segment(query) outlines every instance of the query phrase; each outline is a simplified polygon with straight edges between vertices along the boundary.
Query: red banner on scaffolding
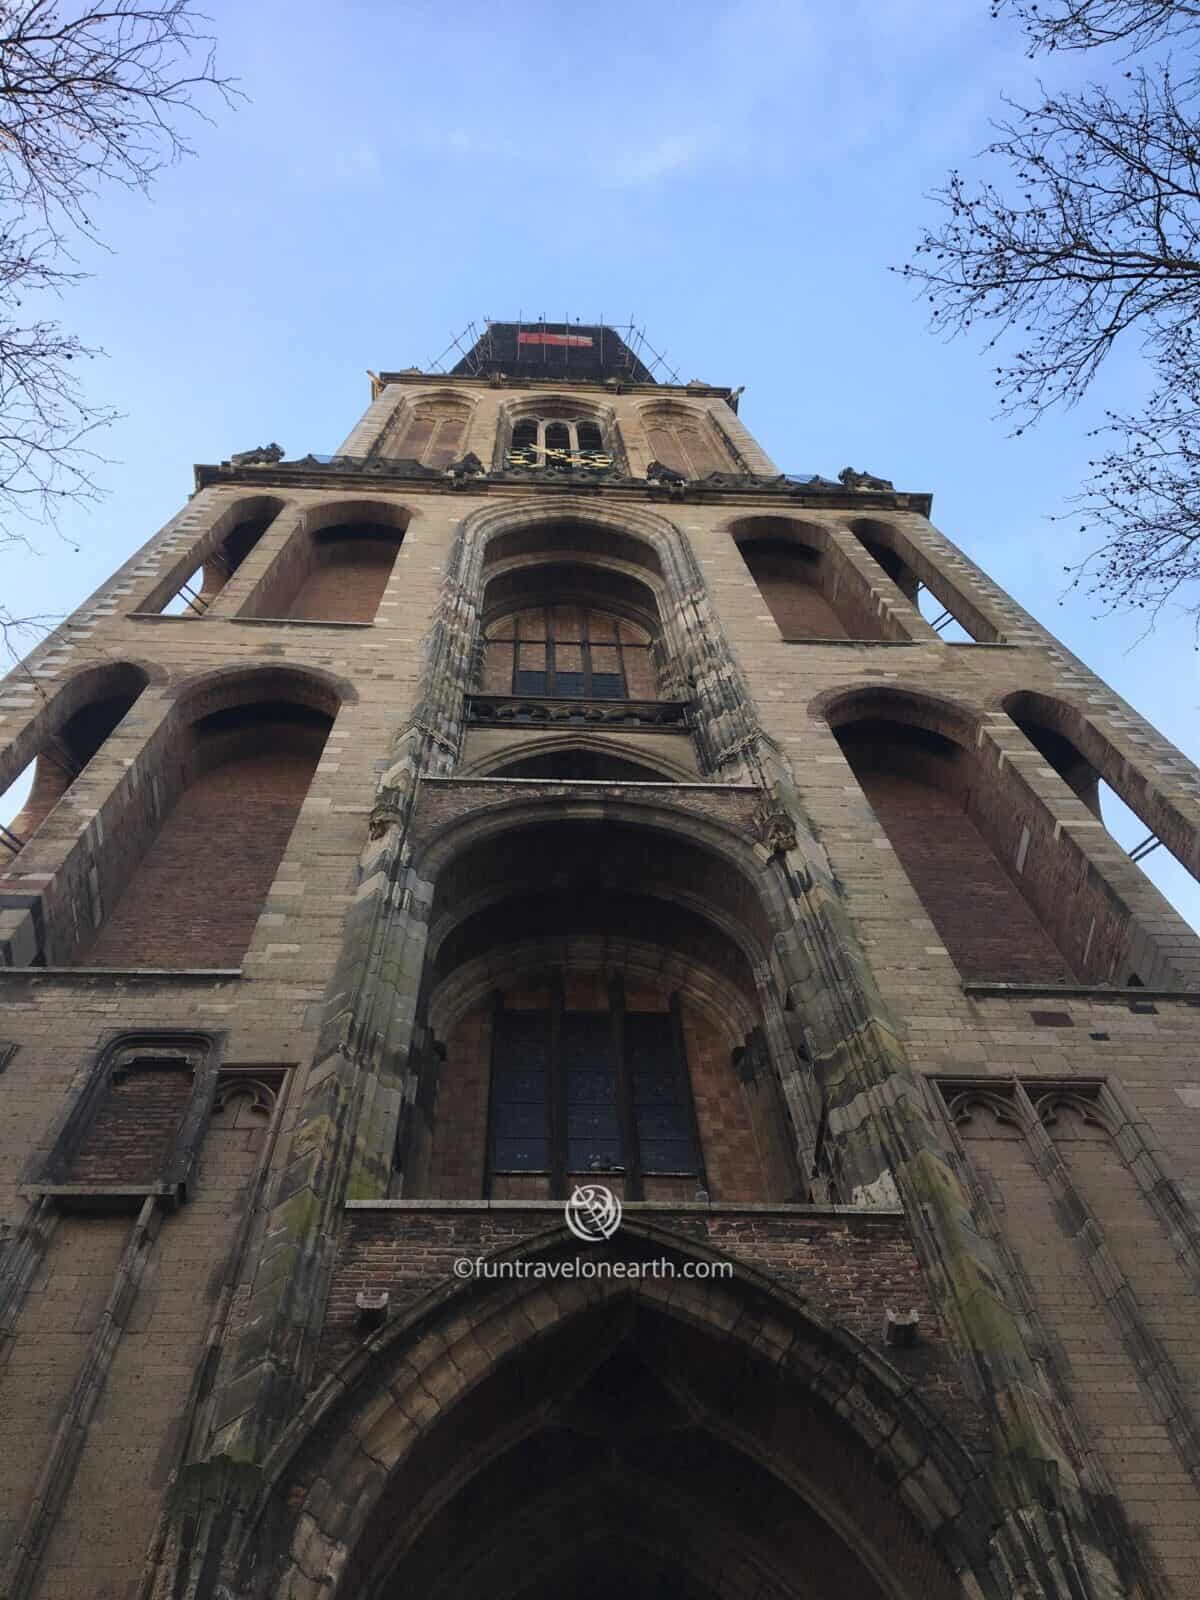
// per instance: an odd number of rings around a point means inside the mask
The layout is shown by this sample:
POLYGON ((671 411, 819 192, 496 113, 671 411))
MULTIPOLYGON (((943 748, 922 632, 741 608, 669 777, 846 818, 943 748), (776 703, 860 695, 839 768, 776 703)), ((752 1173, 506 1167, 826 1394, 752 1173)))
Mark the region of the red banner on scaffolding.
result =
POLYGON ((576 347, 590 347, 594 344, 591 336, 558 334, 536 331, 519 333, 518 338, 519 345, 542 345, 576 347))

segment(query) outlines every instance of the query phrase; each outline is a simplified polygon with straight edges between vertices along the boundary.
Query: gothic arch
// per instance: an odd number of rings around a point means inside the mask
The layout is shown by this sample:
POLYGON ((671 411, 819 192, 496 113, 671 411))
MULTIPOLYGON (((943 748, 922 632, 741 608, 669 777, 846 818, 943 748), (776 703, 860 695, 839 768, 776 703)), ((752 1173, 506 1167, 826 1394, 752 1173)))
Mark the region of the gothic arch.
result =
POLYGON ((108 967, 220 967, 240 964, 345 690, 332 677, 316 670, 267 667, 205 673, 176 687, 170 707, 108 801, 108 826, 121 834, 123 849, 106 855, 87 927, 77 926, 69 950, 70 961, 108 967))
POLYGON ((1003 642, 1003 630, 990 613, 974 599, 929 556, 905 531, 890 520, 857 517, 845 524, 864 549, 896 585, 903 596, 916 610, 920 586, 924 586, 959 624, 971 640, 990 643, 1003 642))
MULTIPOLYGON (((871 1600, 961 1600, 962 1595, 1008 1596, 988 1542, 1002 1515, 988 1501, 977 1465, 912 1382, 849 1334, 831 1329, 800 1302, 739 1260, 731 1278, 622 1279, 488 1280, 429 1296, 375 1335, 315 1392, 264 1464, 263 1487, 247 1516, 233 1580, 250 1600, 281 1600, 314 1583, 330 1596, 382 1597, 390 1582, 423 1593, 439 1562, 455 1576, 433 1592, 445 1600, 481 1593, 481 1560, 503 1540, 502 1516, 493 1524, 473 1488, 522 1473, 534 1451, 559 1445, 560 1482, 576 1479, 598 1494, 588 1515, 586 1495, 575 1500, 584 1524, 573 1529, 585 1546, 597 1523, 623 1537, 604 1505, 620 1495, 621 1474, 592 1477, 590 1439, 613 1459, 654 1463, 636 1482, 658 1510, 665 1558, 683 1532, 715 1551, 732 1537, 740 1559, 775 1575, 787 1600, 818 1600, 822 1580, 871 1600), (808 1573, 793 1544, 765 1534, 745 1496, 769 1495, 777 1529, 803 1528, 808 1573), (727 1495, 743 1507, 743 1538, 727 1526, 710 1546, 705 1528, 727 1495), (625 1394, 635 1395, 642 1424, 631 1434, 625 1394), (485 1520, 473 1530, 453 1508, 466 1504, 485 1520), (671 1506, 677 1494, 692 1512, 681 1525, 671 1506), (264 1546, 281 1552, 273 1563, 259 1558, 264 1546)), ((711 1272, 725 1259, 704 1245, 628 1220, 603 1253, 624 1261, 670 1260, 676 1269, 711 1272)), ((543 1266, 578 1258, 579 1247, 558 1227, 496 1257, 543 1266)), ((551 1548, 558 1502, 549 1485, 533 1525, 551 1548)), ((487 1589, 506 1599, 537 1592, 518 1581, 487 1589)), ((550 1565, 569 1575, 573 1559, 561 1549, 550 1565)), ((699 1594, 725 1597, 750 1591, 703 1586, 699 1594)))
POLYGON ((800 518, 783 515, 737 517, 724 528, 737 547, 752 579, 784 639, 880 639, 886 637, 870 594, 826 526, 800 518))

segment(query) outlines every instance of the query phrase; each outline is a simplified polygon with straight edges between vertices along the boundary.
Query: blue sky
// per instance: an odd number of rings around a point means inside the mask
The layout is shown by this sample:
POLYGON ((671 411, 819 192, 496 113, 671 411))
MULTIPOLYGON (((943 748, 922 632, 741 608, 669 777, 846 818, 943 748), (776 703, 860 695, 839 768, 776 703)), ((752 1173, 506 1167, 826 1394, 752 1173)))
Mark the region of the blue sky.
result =
MULTIPOLYGON (((923 197, 984 144, 1002 92, 1030 94, 1035 73, 1014 27, 990 21, 988 0, 743 0, 739 3, 490 4, 208 0, 224 69, 238 77, 249 102, 191 130, 197 156, 162 176, 150 198, 107 190, 92 213, 110 252, 86 252, 90 280, 63 302, 63 318, 108 355, 87 370, 96 394, 126 415, 104 438, 106 501, 64 518, 69 543, 39 533, 36 552, 4 556, 0 578, 10 610, 57 614, 72 608, 179 508, 192 487, 191 465, 275 439, 292 455, 335 450, 368 400, 366 370, 428 364, 470 320, 514 315, 635 320, 683 377, 746 386, 741 415, 784 470, 832 475, 849 463, 934 495, 934 521, 1187 753, 1200 754, 1196 658, 1187 621, 1169 616, 1144 640, 1138 618, 1099 617, 1096 602, 1064 593, 1064 565, 1082 553, 1068 529, 1050 524, 1086 473, 1088 426, 1146 384, 1135 348, 1110 365, 1088 404, 1014 440, 995 419, 989 365, 977 346, 932 338, 921 306, 888 266, 903 261, 934 206, 923 197)), ((1146 864, 1181 910, 1200 924, 1200 889, 1159 850, 1146 864)), ((1137 822, 1114 825, 1127 844, 1141 836, 1137 822)))

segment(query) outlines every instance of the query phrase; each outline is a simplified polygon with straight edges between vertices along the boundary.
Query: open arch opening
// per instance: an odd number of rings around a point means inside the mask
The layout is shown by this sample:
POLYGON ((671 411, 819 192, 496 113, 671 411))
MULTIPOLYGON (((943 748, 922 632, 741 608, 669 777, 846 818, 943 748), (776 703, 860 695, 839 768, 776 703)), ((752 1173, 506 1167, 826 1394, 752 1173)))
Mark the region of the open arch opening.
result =
POLYGON ((472 844, 437 874, 423 988, 429 1031, 445 1045, 427 1115, 405 1160, 406 1193, 445 1198, 551 1198, 596 1174, 630 1199, 693 1200, 698 1192, 729 1200, 794 1199, 801 1189, 776 1067, 765 1040, 768 997, 759 991, 769 938, 762 909, 738 871, 685 839, 619 822, 584 825, 558 820, 518 826, 472 844))
POLYGON ((864 549, 892 580, 934 630, 950 643, 997 642, 1002 636, 994 622, 910 539, 891 523, 869 518, 858 518, 850 523, 850 529, 864 549))
POLYGON ((0 809, 0 869, 13 861, 133 706, 149 681, 145 671, 129 663, 86 671, 68 685, 10 747, 0 765, 0 804, 11 795, 7 816, 0 809))
POLYGON ((982 773, 959 717, 939 716, 937 707, 914 696, 881 695, 850 697, 831 717, 836 739, 950 956, 965 979, 1038 983, 1075 981, 1076 973, 1024 889, 1029 833, 1013 852, 1009 840, 1016 813, 1002 787, 982 773))
MULTIPOLYGON (((99 967, 211 968, 237 966, 245 954, 333 721, 328 696, 256 698, 253 678, 211 689, 171 741, 171 758, 164 763, 165 777, 153 785, 160 817, 127 831, 120 878, 113 880, 100 926, 75 949, 74 963, 99 967)), ((284 674, 279 689, 291 686, 284 674)))
POLYGON ((259 543, 283 508, 283 501, 269 496, 258 496, 229 508, 223 513, 211 535, 203 541, 198 565, 167 597, 158 608, 168 615, 202 616, 259 543))

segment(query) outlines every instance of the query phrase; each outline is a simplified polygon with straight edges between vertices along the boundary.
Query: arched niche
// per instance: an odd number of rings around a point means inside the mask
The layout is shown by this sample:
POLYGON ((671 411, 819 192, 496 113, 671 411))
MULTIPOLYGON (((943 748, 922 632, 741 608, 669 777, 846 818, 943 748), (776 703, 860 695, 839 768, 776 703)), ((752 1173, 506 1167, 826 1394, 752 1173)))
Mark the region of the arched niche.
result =
POLYGON ((1027 862, 1018 839, 1023 823, 1020 800, 1003 775, 981 767, 971 716, 948 703, 904 691, 857 691, 834 700, 825 711, 839 745, 948 952, 964 979, 1039 983, 1075 981, 1076 972, 1050 932, 1047 910, 1039 901, 1046 886, 1023 873, 1027 862))
POLYGON ((115 663, 82 671, 57 690, 47 706, 21 731, 0 757, 0 795, 25 778, 31 784, 24 802, 0 835, 0 869, 11 864, 131 709, 149 682, 147 670, 133 663, 115 663))
POLYGON ((785 517, 744 517, 730 524, 729 532, 784 640, 841 639, 878 639, 884 636, 869 593, 854 582, 856 575, 840 555, 824 527, 785 517))
POLYGON ((138 809, 127 800, 113 850, 105 857, 108 876, 94 907, 93 928, 81 933, 70 957, 76 965, 103 967, 180 969, 234 967, 241 963, 310 784, 338 704, 336 693, 321 678, 287 671, 225 674, 190 686, 146 761, 138 809))
POLYGON ((691 1199, 699 1189, 725 1200, 791 1199, 803 1188, 788 1138, 779 1067, 766 1039, 780 1034, 779 1003, 769 991, 766 922, 752 890, 738 871, 682 836, 618 823, 583 825, 559 820, 516 826, 467 847, 437 873, 422 986, 425 1025, 446 1048, 424 1122, 405 1157, 406 1192, 451 1198, 548 1198, 600 1167, 631 1198, 691 1199), (524 1050, 538 1059, 538 1077, 522 1081, 517 1065, 524 1050), (595 1128, 596 1150, 583 1149, 586 1125, 595 1128))
POLYGON ((412 515, 407 508, 382 499, 329 503, 306 510, 298 527, 269 567, 240 614, 289 620, 368 624, 373 621, 412 515))
POLYGON ((710 417, 686 405, 673 402, 651 402, 641 408, 640 419, 651 460, 693 479, 703 478, 715 473, 737 472, 740 466, 728 442, 718 431, 710 417))
POLYGON ((427 394, 406 395, 401 401, 371 454, 373 458, 414 461, 432 468, 446 468, 465 454, 466 438, 475 405, 468 397, 454 393, 434 392, 427 394))

